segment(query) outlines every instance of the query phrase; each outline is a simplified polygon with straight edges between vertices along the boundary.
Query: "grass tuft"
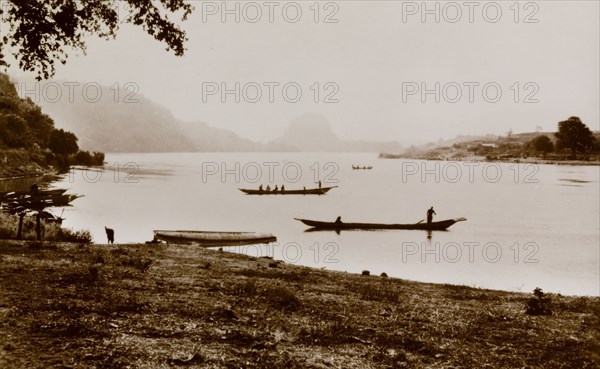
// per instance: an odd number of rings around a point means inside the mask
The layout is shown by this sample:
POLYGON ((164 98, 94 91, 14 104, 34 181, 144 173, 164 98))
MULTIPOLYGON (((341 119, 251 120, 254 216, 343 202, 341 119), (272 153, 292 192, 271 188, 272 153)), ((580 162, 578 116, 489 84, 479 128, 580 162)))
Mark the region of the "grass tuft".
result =
POLYGON ((291 291, 284 287, 278 286, 268 286, 263 292, 262 290, 262 294, 266 299, 268 304, 275 308, 282 309, 285 311, 294 311, 298 310, 301 306, 301 302, 299 298, 291 291))
POLYGON ((528 300, 526 308, 526 314, 535 316, 544 315, 552 315, 551 304, 551 298, 549 297, 539 288, 535 288, 533 292, 534 296, 528 300))

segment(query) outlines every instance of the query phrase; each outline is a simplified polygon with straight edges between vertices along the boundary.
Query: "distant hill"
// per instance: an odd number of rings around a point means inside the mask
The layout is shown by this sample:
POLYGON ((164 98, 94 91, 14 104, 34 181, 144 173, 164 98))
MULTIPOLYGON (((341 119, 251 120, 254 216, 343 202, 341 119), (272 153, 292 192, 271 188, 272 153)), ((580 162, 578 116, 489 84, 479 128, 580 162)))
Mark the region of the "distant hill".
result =
POLYGON ((267 148, 265 145, 246 139, 242 138, 235 133, 226 129, 212 127, 204 122, 177 122, 177 125, 181 131, 185 133, 186 138, 190 141, 193 146, 193 151, 211 152, 234 151, 244 152, 263 151, 267 148))
MULTIPOLYGON (((403 147, 397 142, 374 142, 355 140, 340 140, 333 131, 331 124, 326 117, 316 114, 306 114, 292 121, 289 127, 281 137, 266 144, 243 138, 230 130, 212 127, 207 122, 183 122, 175 118, 167 108, 138 93, 132 95, 130 90, 112 88, 95 84, 89 90, 85 100, 82 92, 84 83, 80 83, 74 90, 73 96, 69 96, 68 89, 61 81, 54 82, 41 82, 40 91, 48 90, 51 98, 40 98, 39 103, 55 121, 57 126, 73 132, 79 137, 79 144, 83 149, 110 152, 220 152, 271 151, 364 152, 397 151, 403 147), (60 99, 54 99, 55 95, 52 87, 45 88, 49 84, 61 86, 63 93, 60 99), (96 96, 95 85, 100 87, 98 101, 94 101, 96 96)), ((33 90, 34 81, 21 81, 28 92, 33 90)))
POLYGON ((330 121, 325 117, 321 115, 312 113, 307 113, 293 120, 288 128, 281 137, 270 143, 271 147, 276 147, 287 148, 288 151, 329 152, 372 152, 401 150, 402 146, 397 142, 393 141, 385 142, 379 142, 355 140, 340 140, 333 131, 330 121))
MULTIPOLYGON (((96 103, 84 100, 80 86, 79 93, 75 93, 73 101, 69 101, 69 95, 64 93, 60 100, 55 102, 45 99, 40 102, 45 111, 55 119, 56 125, 74 132, 80 138, 80 144, 83 148, 111 152, 157 152, 190 151, 194 150, 194 145, 177 126, 177 121, 168 109, 139 94, 134 95, 137 102, 125 103, 122 97, 129 95, 130 91, 119 90, 120 101, 115 102, 114 97, 116 92, 107 87, 101 86, 101 98, 96 103)), ((89 92, 90 95, 95 96, 95 92, 89 92)))

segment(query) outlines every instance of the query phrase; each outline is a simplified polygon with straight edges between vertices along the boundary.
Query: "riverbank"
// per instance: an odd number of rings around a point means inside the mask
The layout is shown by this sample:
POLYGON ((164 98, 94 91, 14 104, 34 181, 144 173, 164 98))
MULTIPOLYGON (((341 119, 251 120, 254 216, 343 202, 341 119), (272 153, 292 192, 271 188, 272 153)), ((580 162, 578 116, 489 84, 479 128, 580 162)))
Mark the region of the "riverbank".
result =
POLYGON ((484 136, 459 136, 450 140, 441 140, 436 143, 431 143, 417 147, 412 146, 401 153, 387 153, 383 152, 379 154, 379 158, 395 158, 419 160, 456 161, 521 163, 530 164, 566 165, 575 165, 595 166, 600 165, 600 148, 596 142, 600 142, 600 132, 591 133, 595 137, 596 145, 591 150, 585 153, 579 152, 577 156, 578 160, 573 160, 573 153, 569 150, 559 148, 555 132, 527 132, 503 136, 488 135, 484 136), (544 145, 536 144, 541 139, 548 143, 544 145))
POLYGON ((425 155, 410 155, 400 154, 380 153, 378 158, 387 159, 420 160, 441 161, 479 162, 513 163, 518 164, 554 165, 577 166, 600 166, 600 160, 569 160, 543 159, 534 157, 524 158, 507 158, 505 159, 496 157, 474 156, 442 156, 444 157, 425 155))
POLYGON ((600 363, 600 298, 550 295, 552 315, 533 316, 525 314, 525 307, 533 295, 456 286, 420 283, 378 276, 366 276, 294 266, 266 258, 256 258, 190 246, 44 244, 0 240, 0 367, 21 368, 63 367, 142 368, 196 367, 227 368, 484 368, 597 368, 600 363))
POLYGON ((48 174, 55 174, 54 170, 43 165, 38 162, 34 161, 29 153, 23 150, 0 150, 0 180, 41 176, 48 174))

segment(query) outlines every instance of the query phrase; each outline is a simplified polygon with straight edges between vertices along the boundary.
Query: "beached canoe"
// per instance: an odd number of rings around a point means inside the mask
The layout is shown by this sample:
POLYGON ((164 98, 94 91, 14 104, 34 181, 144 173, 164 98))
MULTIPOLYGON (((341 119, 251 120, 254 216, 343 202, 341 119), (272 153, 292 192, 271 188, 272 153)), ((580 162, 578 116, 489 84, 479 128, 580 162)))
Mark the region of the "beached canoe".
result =
POLYGON ((335 188, 338 186, 334 186, 330 187, 326 187, 309 189, 291 190, 283 190, 285 191, 279 190, 276 191, 272 190, 268 191, 264 190, 244 189, 238 189, 241 191, 249 195, 322 195, 326 193, 333 188, 335 188))
POLYGON ((395 229, 416 230, 445 230, 457 222, 468 220, 463 217, 459 218, 433 222, 428 224, 423 222, 411 224, 388 224, 366 223, 325 222, 305 219, 293 218, 315 229, 322 230, 391 230, 395 229))
POLYGON ((155 239, 157 239, 173 243, 193 244, 197 244, 208 247, 217 246, 228 246, 256 244, 276 242, 276 237, 269 233, 241 232, 227 232, 205 231, 171 230, 154 230, 155 239))

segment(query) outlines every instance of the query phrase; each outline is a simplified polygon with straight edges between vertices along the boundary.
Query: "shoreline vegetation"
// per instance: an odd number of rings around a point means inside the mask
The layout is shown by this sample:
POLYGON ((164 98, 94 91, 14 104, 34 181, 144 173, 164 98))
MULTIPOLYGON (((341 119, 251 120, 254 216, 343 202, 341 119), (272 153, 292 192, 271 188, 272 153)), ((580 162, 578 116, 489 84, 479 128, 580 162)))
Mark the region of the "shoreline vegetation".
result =
POLYGON ((72 133, 64 130, 55 128, 53 119, 42 112, 42 109, 29 98, 20 98, 15 85, 6 74, 0 72, 0 179, 13 178, 51 174, 67 171, 71 165, 77 165, 96 166, 104 164, 104 154, 100 152, 91 152, 80 150, 77 137, 72 133))
POLYGON ((534 157, 518 158, 484 157, 486 156, 473 156, 443 157, 424 155, 405 154, 385 153, 381 152, 378 158, 385 159, 425 160, 428 161, 448 161, 471 162, 509 163, 522 164, 553 165, 576 166, 600 166, 600 159, 596 160, 579 160, 557 159, 546 159, 534 157))
POLYGON ((31 242, 0 240, 0 335, 0 367, 21 368, 46 367, 157 368, 327 368, 332 367, 355 368, 598 368, 600 364, 600 297, 573 297, 555 294, 504 292, 452 285, 415 282, 381 276, 353 274, 292 265, 264 257, 259 258, 186 245, 145 244, 111 245, 31 242))
POLYGON ((505 136, 488 135, 484 136, 460 136, 451 140, 441 140, 437 143, 430 143, 418 147, 412 146, 400 153, 381 152, 378 158, 389 159, 402 159, 448 161, 479 162, 496 162, 559 165, 586 165, 593 166, 600 165, 600 132, 591 132, 581 121, 578 117, 571 117, 567 120, 559 123, 559 132, 533 132, 514 134, 510 132, 505 136), (571 131, 576 131, 572 136, 566 138, 562 131, 571 126, 571 131))
MULTIPOLYGON (((62 220, 56 223, 57 217, 49 221, 45 219, 40 220, 40 233, 41 237, 44 241, 65 242, 92 243, 92 236, 88 230, 75 231, 71 229, 62 227, 62 220)), ((12 215, 8 213, 0 212, 0 240, 17 240, 19 232, 19 215, 12 215)), ((21 227, 21 240, 27 240, 32 241, 37 239, 36 217, 31 210, 27 216, 23 216, 23 221, 21 227)))

